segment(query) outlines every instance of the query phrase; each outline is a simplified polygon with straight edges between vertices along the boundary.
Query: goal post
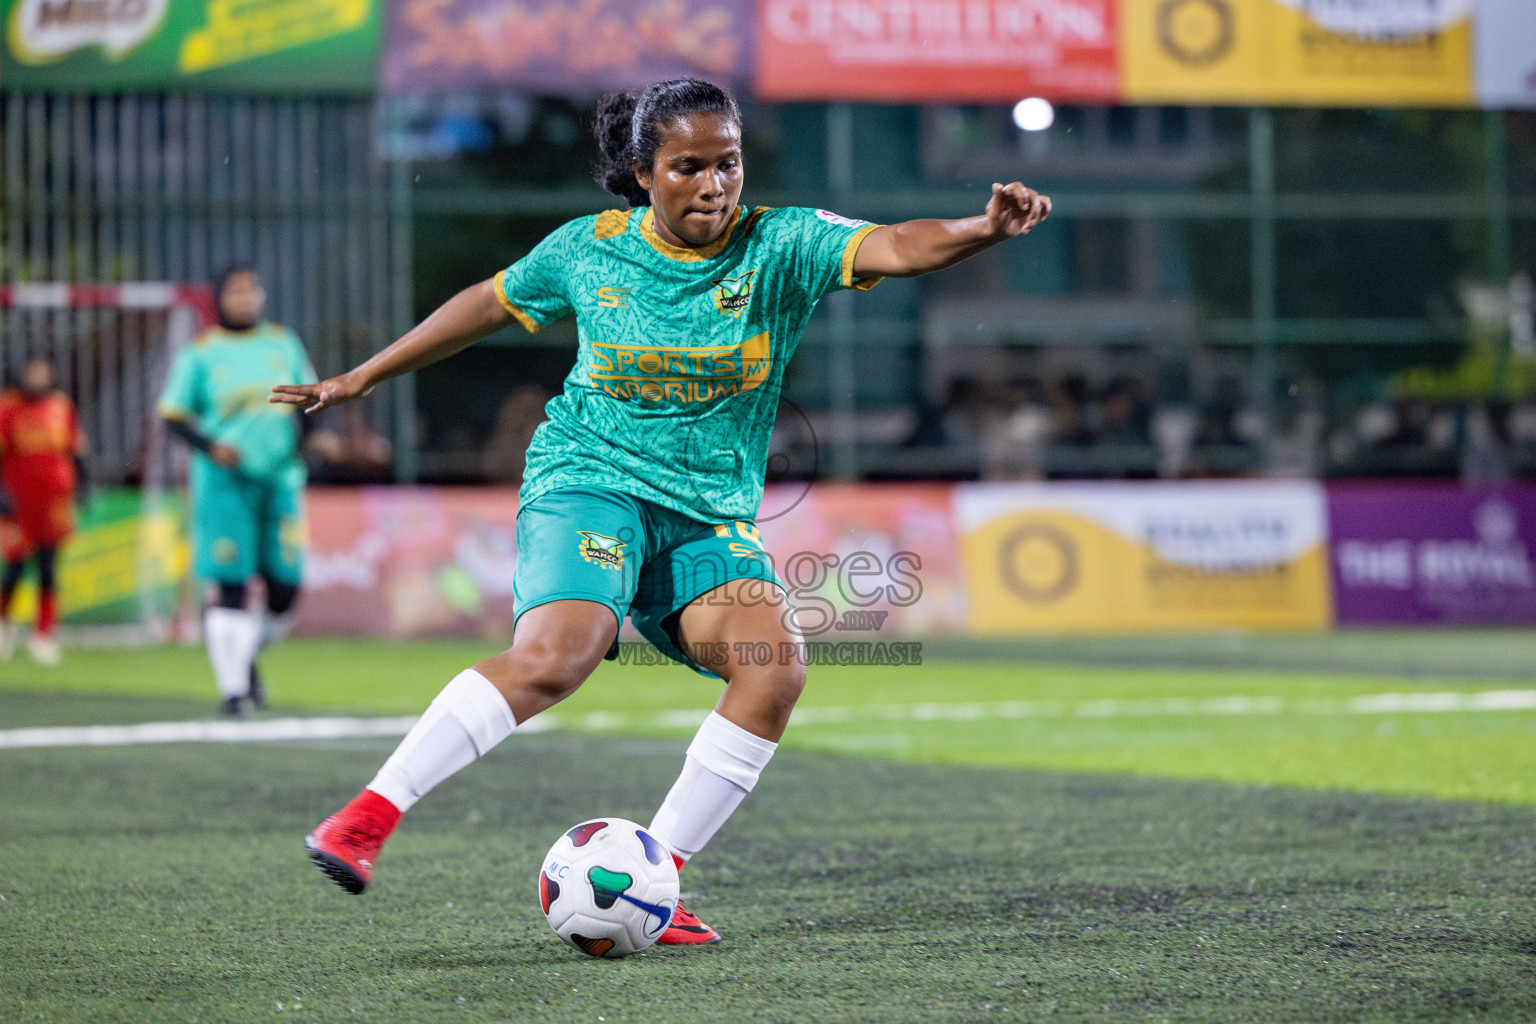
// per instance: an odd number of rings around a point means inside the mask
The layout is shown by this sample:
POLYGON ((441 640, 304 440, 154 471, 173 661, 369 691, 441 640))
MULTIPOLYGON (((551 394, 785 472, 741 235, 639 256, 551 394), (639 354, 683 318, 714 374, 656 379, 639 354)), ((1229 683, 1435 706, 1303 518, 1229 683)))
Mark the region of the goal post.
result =
POLYGON ((187 587, 187 561, 179 499, 186 476, 186 453, 170 442, 155 406, 173 358, 214 320, 213 294, 208 284, 167 282, 78 283, 36 282, 0 285, 0 356, 9 377, 30 354, 44 353, 55 362, 59 386, 74 400, 92 449, 88 462, 94 482, 105 488, 75 538, 65 547, 60 572, 66 625, 77 638, 141 642, 171 639, 183 630, 193 602, 187 587))

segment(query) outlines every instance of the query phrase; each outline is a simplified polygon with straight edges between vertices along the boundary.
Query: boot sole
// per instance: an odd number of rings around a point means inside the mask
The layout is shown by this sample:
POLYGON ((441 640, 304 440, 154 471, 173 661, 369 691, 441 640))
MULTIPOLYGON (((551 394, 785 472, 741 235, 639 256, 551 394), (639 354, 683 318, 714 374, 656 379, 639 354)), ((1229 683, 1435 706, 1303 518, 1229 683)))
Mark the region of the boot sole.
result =
POLYGON ((369 883, 343 860, 321 849, 315 844, 313 834, 305 838, 304 844, 306 852, 314 865, 333 882, 352 895, 361 894, 369 883))

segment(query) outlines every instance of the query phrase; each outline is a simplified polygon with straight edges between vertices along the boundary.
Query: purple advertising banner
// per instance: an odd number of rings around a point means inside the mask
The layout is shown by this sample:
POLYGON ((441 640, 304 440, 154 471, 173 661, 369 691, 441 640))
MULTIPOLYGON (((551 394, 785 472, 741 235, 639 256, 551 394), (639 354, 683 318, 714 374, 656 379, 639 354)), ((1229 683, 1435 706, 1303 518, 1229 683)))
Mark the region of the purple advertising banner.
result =
POLYGON ((545 94, 584 94, 642 86, 658 80, 688 75, 724 80, 743 78, 748 70, 754 21, 754 0, 396 0, 390 4, 382 69, 384 88, 397 93, 509 87, 545 94))
POLYGON ((1360 485, 1334 485, 1328 488, 1331 557, 1337 622, 1341 625, 1436 623, 1465 625, 1536 624, 1536 487, 1467 490, 1453 485, 1360 485))

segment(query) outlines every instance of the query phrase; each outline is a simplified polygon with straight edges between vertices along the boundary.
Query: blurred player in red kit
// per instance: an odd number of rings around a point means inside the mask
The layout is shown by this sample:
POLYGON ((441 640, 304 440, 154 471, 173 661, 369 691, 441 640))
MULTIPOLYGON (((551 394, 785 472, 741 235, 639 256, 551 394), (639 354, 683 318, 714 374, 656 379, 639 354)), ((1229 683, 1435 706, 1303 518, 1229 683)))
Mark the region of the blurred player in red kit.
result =
POLYGON ((60 648, 54 632, 58 616, 56 568, 59 549, 74 527, 76 501, 82 497, 86 481, 82 459, 88 447, 71 400, 55 388, 53 365, 45 355, 31 355, 23 365, 19 385, 0 395, 0 548, 5 562, 0 582, 0 661, 8 660, 14 651, 14 635, 10 621, 13 599, 29 559, 36 559, 38 578, 38 610, 28 650, 35 661, 48 666, 60 662, 60 648))

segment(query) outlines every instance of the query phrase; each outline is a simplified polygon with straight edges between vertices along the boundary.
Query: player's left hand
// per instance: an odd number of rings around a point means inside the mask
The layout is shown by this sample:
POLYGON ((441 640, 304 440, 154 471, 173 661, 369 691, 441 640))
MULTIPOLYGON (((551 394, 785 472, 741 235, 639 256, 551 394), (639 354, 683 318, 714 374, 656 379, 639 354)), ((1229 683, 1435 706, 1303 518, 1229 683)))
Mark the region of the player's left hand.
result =
POLYGON ((1026 234, 1047 217, 1052 209, 1050 198, 1016 181, 1005 185, 996 183, 992 184, 992 194, 985 211, 989 226, 996 236, 1006 238, 1026 234))
POLYGON ((302 406, 305 413, 312 414, 357 398, 366 396, 372 389, 355 381, 350 372, 312 384, 296 385, 279 385, 272 387, 268 403, 297 405, 302 406))

